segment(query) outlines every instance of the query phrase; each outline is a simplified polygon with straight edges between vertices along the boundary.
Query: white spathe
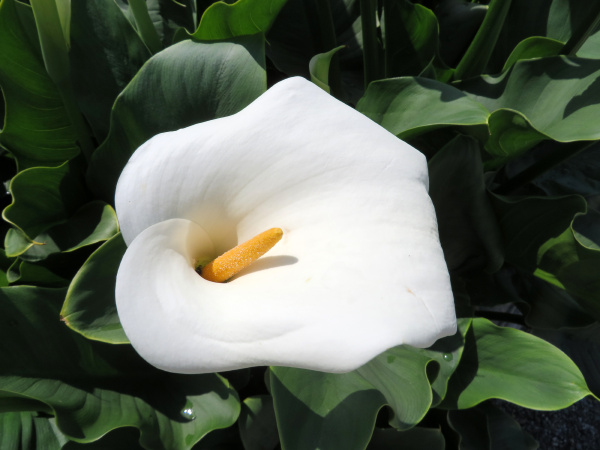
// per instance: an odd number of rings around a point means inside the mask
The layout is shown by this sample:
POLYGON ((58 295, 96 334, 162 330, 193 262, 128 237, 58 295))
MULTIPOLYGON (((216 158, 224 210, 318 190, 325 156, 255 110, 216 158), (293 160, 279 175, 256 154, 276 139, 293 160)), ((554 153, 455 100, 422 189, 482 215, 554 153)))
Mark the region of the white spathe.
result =
POLYGON ((122 233, 129 246, 119 268, 116 291, 118 313, 125 332, 138 353, 154 366, 171 372, 198 373, 221 371, 259 365, 277 365, 343 373, 357 368, 387 349, 403 343, 422 348, 456 331, 456 319, 449 277, 439 240, 434 209, 428 194, 428 174, 425 156, 367 118, 302 78, 291 78, 277 84, 238 114, 152 137, 135 152, 120 177, 116 193, 116 207, 122 233), (272 227, 281 227, 285 236, 269 253, 227 283, 214 283, 203 279, 194 271, 194 259, 217 255, 272 227))

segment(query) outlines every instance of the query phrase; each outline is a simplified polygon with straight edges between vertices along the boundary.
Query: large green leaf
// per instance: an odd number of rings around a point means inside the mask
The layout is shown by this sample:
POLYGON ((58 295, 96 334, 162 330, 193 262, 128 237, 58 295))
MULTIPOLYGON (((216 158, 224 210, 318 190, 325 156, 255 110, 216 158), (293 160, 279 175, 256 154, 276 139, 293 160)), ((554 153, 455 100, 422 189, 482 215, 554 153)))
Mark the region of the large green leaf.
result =
POLYGON ((209 43, 186 41, 174 45, 157 54, 149 60, 119 96, 112 111, 109 138, 95 151, 88 173, 88 181, 93 190, 108 202, 112 202, 117 181, 122 169, 135 149, 149 138, 161 132, 176 130, 197 123, 229 115, 238 112, 263 93, 266 87, 266 79, 264 63, 264 39, 262 34, 209 43))
POLYGON ((489 403, 484 403, 470 409, 449 411, 448 420, 451 426, 460 435, 460 450, 492 450, 501 448, 515 450, 534 450, 538 448, 538 444, 533 437, 526 433, 516 421, 505 412, 489 403))
POLYGON ((559 56, 516 62, 512 69, 498 76, 484 76, 458 83, 457 87, 467 93, 475 100, 483 105, 491 112, 503 108, 517 111, 527 118, 534 129, 557 141, 564 142, 600 139, 600 131, 596 125, 597 118, 600 113, 600 60, 591 60, 559 56))
POLYGON ((113 429, 120 427, 137 427, 140 431, 140 443, 146 448, 189 449, 209 431, 230 426, 234 423, 239 413, 239 402, 235 393, 224 379, 214 374, 191 376, 169 374, 155 369, 146 363, 128 346, 114 346, 89 341, 65 327, 58 319, 60 306, 66 291, 27 287, 3 288, 0 292, 0 341, 4 343, 0 349, 0 357, 4 362, 0 370, 0 408, 38 409, 43 405, 44 410, 56 416, 56 423, 61 432, 71 439, 83 442, 93 441, 113 429))
POLYGON ((450 270, 456 273, 462 273, 484 269, 491 272, 498 270, 503 262, 503 253, 500 230, 487 191, 484 180, 480 146, 475 139, 460 135, 442 148, 429 162, 430 184, 430 195, 435 206, 439 227, 440 238, 446 261, 450 270))
POLYGON ((84 205, 69 218, 55 225, 39 234, 30 241, 19 229, 11 229, 7 234, 5 241, 6 248, 10 256, 18 256, 23 260, 31 262, 41 261, 56 253, 65 252, 73 252, 82 248, 108 239, 118 232, 118 224, 115 212, 112 207, 101 201, 94 201, 84 205))
POLYGON ((271 369, 271 388, 282 446, 287 449, 363 449, 370 440, 377 413, 385 405, 390 405, 395 414, 391 422, 396 429, 405 430, 411 428, 421 420, 433 404, 437 404, 445 395, 448 381, 460 361, 463 347, 463 334, 468 326, 469 320, 460 323, 459 331, 456 335, 442 339, 429 349, 416 349, 405 345, 388 350, 357 370, 344 374, 331 374, 291 368, 276 367, 271 369))
POLYGON ((487 166, 492 167, 498 166, 549 138, 548 136, 536 130, 525 116, 517 111, 506 109, 500 109, 493 112, 488 119, 488 126, 490 135, 485 147, 487 151, 496 158, 492 161, 487 161, 487 166))
POLYGON ((69 288, 61 313, 62 320, 71 328, 89 339, 97 340, 114 344, 127 343, 129 342, 121 326, 116 310, 115 291, 116 277, 120 261, 127 248, 120 234, 119 234, 104 244, 91 255, 73 279, 69 288))
POLYGON ((0 144, 11 152, 18 161, 19 170, 37 166, 57 166, 78 155, 79 151, 76 145, 76 135, 65 109, 59 92, 47 73, 43 61, 32 12, 29 6, 15 0, 3 0, 0 4, 0 82, 7 110, 4 126, 0 134, 0 144))
POLYGON ((4 219, 18 227, 28 237, 32 239, 52 226, 61 223, 73 215, 78 208, 85 202, 87 193, 84 186, 82 177, 76 165, 71 163, 65 163, 58 167, 37 167, 23 170, 11 180, 10 191, 14 200, 3 212, 4 219))
POLYGON ((488 67, 487 73, 499 72, 510 54, 520 42, 532 36, 546 37, 565 43, 583 26, 596 7, 596 2, 591 2, 587 0, 529 0, 527 1, 512 1, 508 13, 488 67))
POLYGON ((228 39, 241 36, 267 32, 271 27, 280 10, 288 0, 239 0, 231 5, 221 1, 213 3, 204 13, 197 30, 193 34, 194 38, 207 41, 228 39))
POLYGON ((98 142, 102 142, 108 133, 111 108, 116 98, 150 56, 149 52, 114 0, 100 0, 91 2, 72 2, 71 49, 69 53, 73 85, 80 108, 92 128, 98 142))
MULTIPOLYGON (((278 367, 272 368, 270 385, 275 404, 275 410, 282 447, 288 450, 303 450, 319 448, 323 450, 348 449, 364 449, 369 441, 375 424, 375 417, 378 411, 385 403, 385 398, 369 383, 354 372, 341 375, 278 367)), ((420 388, 428 383, 423 369, 421 373, 420 388)), ((424 399, 427 404, 431 399, 424 399)))
POLYGON ((45 417, 40 417, 34 412, 24 411, 22 412, 0 412, 0 447, 4 450, 60 450, 67 440, 56 428, 52 419, 45 417))
POLYGON ((535 334, 552 343, 558 347, 571 357, 581 370, 591 391, 595 394, 596 397, 600 397, 600 362, 597 357, 600 351, 600 324, 597 322, 586 327, 570 328, 558 330, 542 330, 538 329, 534 330, 535 334))
POLYGON ((447 394, 441 406, 452 409, 465 409, 470 408, 488 399, 499 398, 528 408, 542 410, 555 410, 565 408, 586 396, 591 394, 578 367, 561 351, 547 342, 530 334, 516 329, 499 327, 484 318, 474 319, 467 335, 464 350, 459 366, 450 380, 447 394))
POLYGON ((362 113, 402 139, 407 139, 421 133, 443 127, 454 125, 466 126, 486 124, 490 112, 479 103, 452 86, 429 79, 416 77, 404 77, 395 79, 376 81, 370 84, 365 94, 357 104, 357 109, 362 113))
POLYGON ((511 68, 517 61, 521 60, 553 56, 559 55, 564 45, 563 42, 553 39, 537 36, 533 36, 520 42, 510 54, 502 70, 505 71, 511 68))

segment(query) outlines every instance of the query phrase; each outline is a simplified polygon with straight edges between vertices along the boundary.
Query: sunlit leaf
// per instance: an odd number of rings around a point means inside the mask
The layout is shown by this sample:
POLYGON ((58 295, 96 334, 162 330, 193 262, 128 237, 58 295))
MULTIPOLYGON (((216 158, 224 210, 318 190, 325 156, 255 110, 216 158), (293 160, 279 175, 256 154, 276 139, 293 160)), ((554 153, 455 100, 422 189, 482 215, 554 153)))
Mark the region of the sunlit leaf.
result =
POLYGON ((127 247, 119 234, 108 241, 92 254, 79 271, 72 281, 61 311, 61 316, 67 325, 87 338, 115 344, 129 342, 121 326, 117 313, 115 301, 115 290, 116 276, 121 259, 127 247))
POLYGON ((459 90, 449 85, 425 78, 411 77, 377 81, 370 84, 366 92, 357 105, 359 111, 402 139, 406 139, 425 132, 439 128, 454 125, 468 126, 486 124, 489 112, 486 108, 459 90))
POLYGON ((259 33, 266 33, 271 27, 281 9, 288 0, 240 0, 230 5, 221 1, 213 3, 204 13, 197 30, 193 34, 194 38, 208 41, 226 39, 259 33))
POLYGON ((547 342, 520 330, 496 326, 486 319, 479 318, 473 320, 469 333, 467 333, 465 346, 459 366, 450 380, 448 392, 442 406, 452 409, 465 409, 470 408, 488 399, 499 398, 528 408, 542 410, 555 410, 567 407, 586 396, 591 394, 578 367, 561 351, 547 342))
POLYGON ((433 404, 437 404, 445 395, 448 381, 460 361, 463 349, 463 334, 468 327, 469 320, 461 321, 458 334, 439 340, 431 349, 418 349, 407 346, 401 346, 388 350, 357 370, 346 374, 330 374, 298 369, 278 367, 271 368, 271 388, 282 446, 292 449, 318 448, 327 449, 363 449, 368 442, 373 431, 377 412, 385 405, 390 405, 395 414, 391 422, 396 429, 405 430, 417 424, 433 404))
POLYGON ((339 51, 345 48, 341 46, 327 52, 316 55, 309 61, 309 68, 311 81, 329 93, 330 92, 329 81, 330 66, 332 59, 338 51, 339 51))

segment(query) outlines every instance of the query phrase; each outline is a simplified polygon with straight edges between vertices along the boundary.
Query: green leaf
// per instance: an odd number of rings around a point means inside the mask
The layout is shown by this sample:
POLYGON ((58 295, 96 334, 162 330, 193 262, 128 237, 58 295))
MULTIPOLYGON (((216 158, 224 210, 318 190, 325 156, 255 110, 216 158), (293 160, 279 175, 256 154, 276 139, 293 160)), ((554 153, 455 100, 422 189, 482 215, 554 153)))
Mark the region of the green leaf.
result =
POLYGON ((429 162, 430 184, 430 195, 434 204, 438 221, 440 238, 448 268, 455 273, 463 273, 483 269, 490 272, 496 272, 503 263, 502 238, 495 214, 488 196, 483 174, 483 168, 479 145, 475 139, 464 136, 458 136, 441 149, 429 162))
POLYGON ((63 446, 61 450, 144 450, 144 447, 140 446, 139 441, 139 430, 132 427, 128 427, 126 428, 118 428, 109 432, 97 440, 87 443, 81 443, 70 441, 63 446))
POLYGON ((0 447, 4 450, 60 450, 68 440, 56 429, 52 418, 40 417, 34 412, 25 411, 21 412, 0 412, 0 447))
POLYGON ((460 435, 460 450, 492 450, 500 448, 515 450, 534 450, 538 449, 538 444, 533 437, 521 429, 520 425, 513 418, 503 411, 489 403, 485 403, 469 409, 450 411, 448 415, 448 421, 453 429, 460 435))
POLYGON ((535 274, 545 280, 553 283, 557 282, 569 292, 583 309, 589 313, 596 320, 600 320, 600 280, 598 276, 598 267, 600 267, 600 250, 593 244, 586 244, 582 241, 582 237, 575 232, 572 223, 563 233, 556 237, 552 237, 539 248, 538 255, 538 267, 535 274))
POLYGON ((502 108, 517 111, 526 118, 534 129, 554 140, 561 142, 567 142, 583 140, 596 140, 600 138, 600 131, 596 125, 596 119, 600 113, 600 60, 590 60, 560 56, 516 62, 512 69, 498 76, 485 76, 457 83, 456 87, 469 94, 472 99, 482 104, 491 112, 502 108))
POLYGON ((272 397, 267 395, 247 397, 242 404, 242 409, 238 423, 242 442, 245 450, 273 450, 279 443, 279 439, 272 397))
POLYGON ((420 422, 431 406, 438 403, 445 395, 448 381, 460 361, 463 347, 463 334, 467 329, 469 320, 462 320, 456 335, 442 339, 429 349, 418 349, 407 346, 396 347, 385 352, 357 370, 344 374, 331 374, 291 368, 271 367, 271 387, 282 447, 288 449, 320 448, 324 450, 343 448, 348 450, 365 448, 373 431, 377 412, 385 405, 390 405, 395 414, 390 424, 399 430, 406 430, 420 422))
POLYGON ((440 43, 439 41, 441 59, 448 65, 455 68, 468 48, 481 25, 484 19, 488 9, 487 5, 475 3, 471 3, 465 0, 442 0, 436 6, 435 11, 439 24, 440 43))
POLYGON ((464 79, 484 73, 484 71, 492 55, 493 50, 507 16, 511 4, 511 0, 491 0, 488 10, 478 31, 470 45, 457 66, 454 75, 455 79, 464 79))
POLYGON ((496 398, 503 399, 527 408, 542 410, 555 410, 565 408, 586 396, 591 394, 578 367, 562 352, 548 342, 517 329, 499 327, 485 319, 479 318, 473 320, 469 333, 467 333, 465 346, 459 366, 450 380, 447 396, 441 406, 451 409, 468 409, 488 399, 496 398))
POLYGON ((177 34, 181 33, 185 39, 189 38, 189 33, 193 32, 196 28, 199 16, 208 5, 205 6, 200 3, 207 3, 202 0, 184 0, 180 1, 168 0, 147 0, 148 12, 158 35, 160 37, 163 47, 168 47, 179 40, 175 40, 177 34))
POLYGON ((162 49, 162 45, 160 39, 151 19, 149 14, 147 2, 144 0, 128 0, 129 5, 139 34, 148 49, 153 53, 157 53, 162 49))
POLYGON ((266 77, 264 57, 264 39, 262 35, 235 38, 231 40, 207 43, 186 41, 174 45, 153 56, 119 96, 112 111, 109 138, 95 151, 88 173, 88 182, 94 191, 108 202, 112 201, 117 180, 124 166, 135 149, 151 137, 159 133, 178 129, 200 122, 230 115, 238 112, 263 93, 266 87, 266 77))
POLYGON ((496 157, 493 161, 488 161, 485 166, 497 166, 504 163, 510 159, 523 153, 549 137, 536 130, 525 116, 517 111, 506 109, 500 109, 493 112, 488 119, 488 123, 490 136, 486 143, 485 148, 490 154, 496 157))
MULTIPOLYGON (((325 450, 345 449, 349 450, 365 448, 370 439, 378 410, 385 404, 385 398, 368 382, 354 372, 347 374, 329 374, 298 369, 275 367, 271 369, 270 382, 282 447, 288 450, 320 449, 325 450)), ((421 378, 427 383, 423 370, 421 378)))
POLYGON ((0 136, 0 144, 14 155, 18 162, 19 170, 37 166, 57 166, 78 155, 79 151, 75 143, 77 138, 66 111, 59 91, 46 72, 35 30, 33 15, 30 7, 14 0, 3 0, 0 4, 0 84, 8 112, 0 136))
POLYGON ((116 309, 115 291, 116 277, 121 259, 126 250, 126 246, 120 234, 118 234, 104 244, 91 255, 73 279, 69 288, 61 313, 62 320, 71 328, 87 338, 114 344, 121 344, 129 342, 121 326, 116 309))
POLYGON ((566 327, 584 327, 592 324, 594 320, 578 303, 571 295, 563 289, 534 276, 529 276, 527 279, 526 287, 520 285, 521 297, 527 304, 529 309, 525 317, 525 322, 529 327, 539 329, 547 329, 554 330, 566 327))
POLYGON ((339 46, 328 52, 315 55, 310 61, 309 64, 310 77, 312 82, 327 92, 330 93, 329 79, 330 67, 332 59, 338 51, 344 48, 344 46, 339 46))
POLYGON ((39 265, 17 260, 10 269, 7 275, 7 278, 11 285, 33 285, 45 287, 68 287, 69 281, 63 277, 54 273, 53 271, 46 267, 39 265))
POLYGON ((444 436, 439 429, 416 427, 409 430, 400 432, 393 429, 375 429, 371 440, 366 450, 388 450, 392 449, 413 450, 442 450, 446 449, 444 436))
POLYGON ((565 43, 582 27, 597 7, 596 2, 591 2, 587 0, 572 0, 568 1, 556 0, 530 0, 526 1, 512 1, 508 13, 488 67, 488 73, 495 73, 500 71, 510 54, 520 42, 530 37, 545 37, 565 43))
POLYGON ((286 4, 287 0, 239 0, 231 5, 221 1, 212 4, 203 14, 198 28, 192 35, 195 39, 207 41, 219 40, 260 33, 264 34, 270 29, 282 7, 286 4))
POLYGON ((279 71, 289 76, 302 76, 309 79, 309 61, 314 55, 327 52, 340 45, 347 48, 338 55, 341 81, 341 97, 354 105, 364 91, 362 37, 359 0, 332 0, 326 3, 319 0, 287 0, 267 35, 267 55, 279 71), (331 14, 324 14, 327 10, 331 14))
POLYGON ((25 233, 28 237, 32 238, 53 226, 66 220, 85 202, 86 192, 81 175, 74 164, 66 163, 58 167, 39 167, 23 170, 12 179, 9 188, 14 201, 3 212, 4 219, 13 224, 25 233))
POLYGON ((215 374, 191 376, 169 374, 153 368, 146 363, 128 346, 115 346, 92 342, 71 331, 58 320, 60 307, 65 291, 28 287, 3 288, 0 292, 0 341, 4 343, 0 349, 0 358, 5 362, 0 369, 0 405, 7 404, 13 407, 32 408, 31 400, 45 404, 49 412, 56 416, 56 423, 61 432, 71 439, 81 442, 96 440, 111 430, 121 427, 134 427, 140 430, 140 444, 146 448, 158 448, 189 449, 209 431, 230 426, 235 422, 239 413, 239 402, 235 393, 224 379, 215 374))
POLYGON ((383 22, 384 26, 384 40, 385 70, 386 78, 413 75, 419 75, 433 60, 437 51, 438 43, 438 25, 437 18, 431 10, 421 5, 404 0, 399 1, 391 0, 385 0, 383 4, 384 12, 383 22))
POLYGON ((581 370, 585 378, 587 384, 596 397, 600 397, 600 362, 597 357, 600 351, 600 324, 597 322, 586 327, 570 328, 558 330, 543 330, 537 329, 533 332, 538 336, 552 343, 569 355, 581 370))
POLYGON ((30 0, 34 16, 40 42, 43 58, 47 73, 58 87, 68 82, 69 78, 68 47, 69 36, 64 35, 63 26, 55 0, 30 0))
POLYGON ((511 68, 517 61, 529 59, 553 56, 559 55, 564 45, 563 42, 553 39, 537 36, 533 36, 523 40, 516 46, 509 56, 501 72, 503 72, 511 68))
POLYGON ((7 257, 5 249, 0 248, 0 287, 4 287, 8 285, 7 272, 9 268, 13 261, 7 257))
POLYGON ((99 242, 107 240, 118 232, 118 223, 116 215, 112 207, 101 201, 94 201, 86 204, 78 210, 68 219, 37 235, 30 241, 18 230, 14 229, 10 230, 6 238, 6 247, 11 249, 10 256, 19 256, 22 260, 33 262, 42 260, 53 254, 63 252, 68 253, 99 242))
POLYGON ((582 197, 574 195, 554 198, 542 197, 506 197, 494 195, 491 199, 498 218, 503 237, 505 252, 505 259, 512 264, 529 273, 533 273, 538 266, 538 254, 542 246, 550 239, 560 235, 570 224, 575 214, 586 211, 586 202, 582 197))
POLYGON ((406 77, 387 80, 376 81, 370 84, 365 94, 357 104, 357 109, 362 113, 402 139, 407 139, 434 129, 455 125, 469 126, 486 124, 489 112, 485 107, 459 90, 449 85, 425 78, 413 77, 406 77))
POLYGON ((98 142, 102 142, 108 133, 111 108, 117 96, 126 86, 144 63, 151 55, 114 0, 99 0, 91 2, 76 1, 72 3, 71 49, 69 53, 73 86, 79 107, 90 125, 98 142))
MULTIPOLYGON (((539 175, 532 181, 536 188, 540 189, 545 194, 551 196, 557 196, 573 194, 577 194, 582 195, 587 198, 595 196, 600 190, 600 144, 594 144, 589 148, 555 165, 554 167, 539 175)), ((506 175, 513 176, 524 169, 517 164, 506 167, 513 172, 506 175)), ((540 160, 542 155, 539 155, 540 160)))

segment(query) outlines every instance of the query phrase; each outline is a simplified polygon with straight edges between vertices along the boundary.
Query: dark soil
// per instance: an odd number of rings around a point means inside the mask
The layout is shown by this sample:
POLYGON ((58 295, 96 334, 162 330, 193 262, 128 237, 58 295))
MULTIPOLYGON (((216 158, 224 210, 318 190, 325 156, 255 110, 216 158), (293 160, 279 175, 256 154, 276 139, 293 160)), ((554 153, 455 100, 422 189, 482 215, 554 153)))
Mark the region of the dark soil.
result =
POLYGON ((556 411, 537 411, 526 409, 510 403, 498 401, 496 404, 516 419, 524 430, 534 437, 538 441, 540 450, 600 450, 600 402, 590 397, 587 397, 567 409, 556 411))

